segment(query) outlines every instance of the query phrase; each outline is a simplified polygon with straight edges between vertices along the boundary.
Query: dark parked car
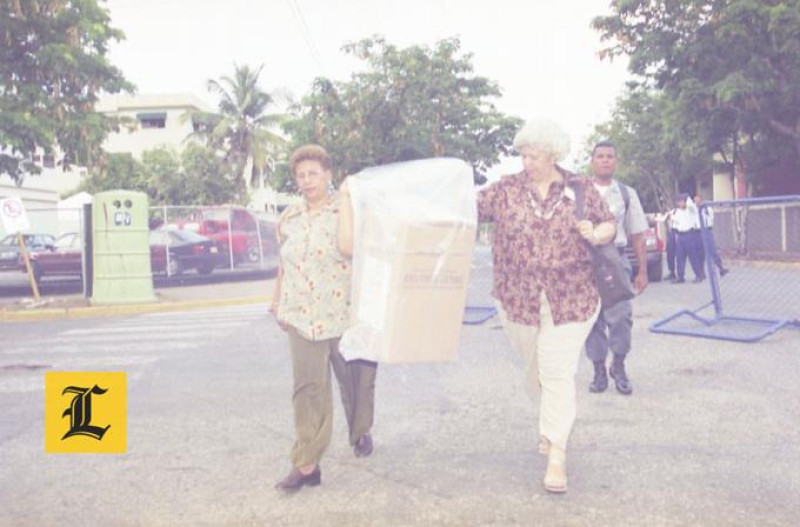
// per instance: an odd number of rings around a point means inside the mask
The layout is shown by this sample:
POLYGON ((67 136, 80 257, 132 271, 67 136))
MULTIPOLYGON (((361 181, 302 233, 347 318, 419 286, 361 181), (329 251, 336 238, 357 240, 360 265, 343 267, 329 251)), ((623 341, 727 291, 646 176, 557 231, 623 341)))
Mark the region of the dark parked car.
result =
POLYGON ((153 273, 166 273, 169 266, 169 275, 179 274, 188 269, 196 269, 199 274, 210 274, 215 267, 228 265, 227 258, 219 243, 206 237, 191 231, 171 229, 159 229, 150 232, 151 267, 153 273), (167 255, 165 247, 169 246, 169 262, 167 262, 167 255))
MULTIPOLYGON (((167 230, 160 229, 150 232, 151 269, 153 273, 167 273, 166 247, 169 247, 169 275, 178 274, 189 269, 195 269, 202 274, 211 273, 215 267, 226 264, 226 257, 215 242, 205 237, 189 231, 167 230)), ((43 276, 82 276, 82 260, 81 239, 78 233, 66 233, 44 249, 31 253, 31 260, 35 281, 39 282, 43 276)), ((25 273, 24 263, 18 266, 25 273)))
MULTIPOLYGON (((649 282, 661 282, 663 274, 663 243, 659 238, 655 229, 651 227, 644 232, 644 236, 647 264, 647 273, 649 282)), ((633 249, 630 244, 626 249, 626 254, 630 261, 633 268, 634 277, 638 272, 638 262, 633 249)))
MULTIPOLYGON (((16 271, 23 262, 19 250, 18 235, 9 235, 0 240, 0 271, 8 271, 12 270, 16 271)), ((23 239, 29 253, 43 249, 48 245, 54 244, 56 239, 55 236, 48 234, 23 234, 23 239)))

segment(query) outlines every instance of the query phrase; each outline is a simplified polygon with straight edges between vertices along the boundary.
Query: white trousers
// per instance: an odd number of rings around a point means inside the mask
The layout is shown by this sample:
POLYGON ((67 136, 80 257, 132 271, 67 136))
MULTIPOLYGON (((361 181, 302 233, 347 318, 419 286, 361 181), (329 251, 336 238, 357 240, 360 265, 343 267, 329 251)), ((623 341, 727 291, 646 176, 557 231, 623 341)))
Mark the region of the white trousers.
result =
POLYGON ((541 294, 540 327, 521 324, 509 321, 503 307, 498 303, 498 312, 512 345, 523 356, 525 383, 530 395, 534 398, 540 394, 539 428, 542 436, 561 449, 565 450, 576 415, 576 397, 575 378, 580 358, 587 338, 597 318, 600 305, 587 321, 554 326, 550 306, 544 293, 541 294))

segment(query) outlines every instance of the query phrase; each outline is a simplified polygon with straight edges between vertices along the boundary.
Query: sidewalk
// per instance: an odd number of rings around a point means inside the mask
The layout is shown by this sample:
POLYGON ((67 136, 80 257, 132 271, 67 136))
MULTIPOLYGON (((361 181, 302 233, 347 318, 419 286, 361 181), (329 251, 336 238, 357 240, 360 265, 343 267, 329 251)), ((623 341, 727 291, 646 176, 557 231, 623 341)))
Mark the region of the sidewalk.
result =
POLYGON ((102 316, 112 316, 161 311, 173 311, 195 309, 218 306, 267 302, 271 297, 274 282, 274 278, 263 275, 232 275, 216 275, 213 282, 206 280, 194 280, 190 277, 166 283, 159 282, 154 290, 156 298, 154 302, 130 304, 93 305, 91 301, 78 292, 54 296, 42 294, 40 302, 36 303, 31 294, 26 298, 0 298, 0 322, 18 322, 102 316))

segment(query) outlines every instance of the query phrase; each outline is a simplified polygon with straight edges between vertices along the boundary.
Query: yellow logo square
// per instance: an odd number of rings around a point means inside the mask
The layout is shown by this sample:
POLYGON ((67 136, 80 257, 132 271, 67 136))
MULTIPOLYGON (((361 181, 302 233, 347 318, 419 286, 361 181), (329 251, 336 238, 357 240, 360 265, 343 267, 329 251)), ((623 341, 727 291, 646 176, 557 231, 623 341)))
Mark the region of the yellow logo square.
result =
POLYGON ((45 451, 49 453, 125 453, 127 449, 127 385, 125 372, 46 372, 45 379, 45 451))

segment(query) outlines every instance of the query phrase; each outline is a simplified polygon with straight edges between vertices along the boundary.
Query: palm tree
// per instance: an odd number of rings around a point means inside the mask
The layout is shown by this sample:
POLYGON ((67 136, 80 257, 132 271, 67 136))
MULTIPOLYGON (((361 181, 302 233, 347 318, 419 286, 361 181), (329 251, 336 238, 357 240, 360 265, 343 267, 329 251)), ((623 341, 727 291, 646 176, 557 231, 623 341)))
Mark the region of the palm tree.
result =
POLYGON ((275 158, 285 143, 284 139, 272 130, 286 118, 283 114, 266 113, 267 109, 275 102, 273 96, 259 88, 258 81, 264 65, 252 70, 249 66, 238 66, 234 64, 234 77, 224 76, 216 80, 212 79, 207 82, 207 89, 220 97, 217 113, 197 112, 190 113, 195 129, 195 136, 203 137, 210 146, 225 153, 225 160, 237 174, 241 174, 249 191, 253 180, 269 168, 270 160, 275 158))

